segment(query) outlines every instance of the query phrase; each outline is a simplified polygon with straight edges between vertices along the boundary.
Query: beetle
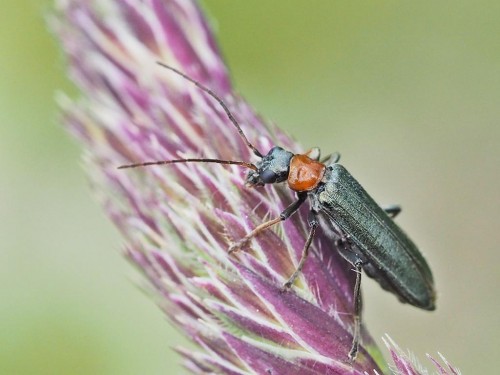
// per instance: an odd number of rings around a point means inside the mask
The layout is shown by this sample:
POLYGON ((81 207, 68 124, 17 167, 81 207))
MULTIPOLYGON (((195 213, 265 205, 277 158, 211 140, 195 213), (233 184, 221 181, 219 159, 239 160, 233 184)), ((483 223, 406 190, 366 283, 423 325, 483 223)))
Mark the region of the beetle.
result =
POLYGON ((246 144, 260 160, 255 164, 243 161, 200 158, 194 158, 144 162, 120 166, 119 169, 169 164, 197 162, 238 165, 249 169, 245 182, 250 188, 285 182, 296 195, 297 199, 275 218, 260 224, 240 240, 232 244, 228 250, 229 255, 245 247, 253 238, 263 231, 287 219, 296 212, 307 199, 311 203, 308 217, 309 231, 297 268, 282 287, 283 292, 289 289, 301 272, 318 226, 332 239, 342 257, 352 265, 356 274, 355 286, 353 291, 354 309, 354 328, 352 345, 348 355, 350 363, 355 359, 358 351, 360 335, 362 303, 360 286, 362 270, 380 284, 382 288, 395 294, 401 302, 407 303, 425 310, 434 310, 436 297, 432 273, 425 259, 416 246, 392 219, 401 211, 400 206, 380 207, 351 174, 339 162, 341 154, 335 153, 320 162, 320 151, 317 147, 304 154, 295 154, 276 145, 265 156, 249 141, 227 106, 213 91, 180 71, 168 65, 158 62, 158 64, 191 82, 218 102, 237 131, 246 144))

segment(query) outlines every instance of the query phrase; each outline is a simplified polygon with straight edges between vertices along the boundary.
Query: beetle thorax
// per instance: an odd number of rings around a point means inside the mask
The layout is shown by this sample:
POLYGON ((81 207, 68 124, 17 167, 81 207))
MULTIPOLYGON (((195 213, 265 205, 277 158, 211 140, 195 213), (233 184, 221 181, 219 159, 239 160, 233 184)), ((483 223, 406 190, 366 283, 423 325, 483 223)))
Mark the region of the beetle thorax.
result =
POLYGON ((326 166, 322 163, 312 159, 306 155, 298 154, 293 156, 290 162, 289 174, 287 181, 290 189, 299 192, 314 190, 322 179, 326 169, 326 166))

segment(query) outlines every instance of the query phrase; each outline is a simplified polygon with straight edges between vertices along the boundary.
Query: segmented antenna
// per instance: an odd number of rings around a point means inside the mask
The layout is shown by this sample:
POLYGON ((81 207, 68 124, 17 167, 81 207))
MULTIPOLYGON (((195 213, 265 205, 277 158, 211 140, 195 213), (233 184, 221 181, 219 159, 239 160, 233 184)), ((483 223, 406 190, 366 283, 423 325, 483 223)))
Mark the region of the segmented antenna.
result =
POLYGON ((231 122, 236 128, 241 137, 252 151, 257 156, 261 158, 263 157, 262 153, 248 140, 237 121, 221 98, 217 95, 211 90, 199 82, 188 76, 175 68, 165 64, 161 62, 156 62, 161 66, 179 75, 185 79, 191 82, 203 91, 209 95, 216 100, 225 112, 228 118, 231 122))
POLYGON ((187 159, 180 159, 161 161, 157 161, 145 162, 127 165, 123 165, 118 167, 118 169, 123 169, 141 167, 156 165, 164 165, 178 163, 199 162, 212 163, 233 165, 237 165, 245 167, 252 170, 257 171, 258 169, 254 164, 246 162, 240 161, 235 161, 216 159, 192 158, 187 159))

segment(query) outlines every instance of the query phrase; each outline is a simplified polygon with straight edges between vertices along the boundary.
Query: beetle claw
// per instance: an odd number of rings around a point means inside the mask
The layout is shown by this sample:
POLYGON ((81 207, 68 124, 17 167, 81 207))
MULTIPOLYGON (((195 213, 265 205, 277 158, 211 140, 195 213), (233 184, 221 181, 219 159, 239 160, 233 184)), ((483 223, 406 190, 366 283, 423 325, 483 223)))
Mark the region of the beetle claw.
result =
POLYGON ((291 288, 292 286, 292 282, 288 281, 286 282, 282 285, 280 289, 280 293, 284 293, 288 292, 291 288))
POLYGON ((240 250, 240 245, 239 247, 238 243, 233 243, 229 248, 227 252, 228 254, 229 255, 230 255, 239 250, 240 250))
POLYGON ((245 238, 233 243, 229 248, 227 252, 230 255, 237 251, 241 250, 249 243, 250 239, 246 238, 245 238))

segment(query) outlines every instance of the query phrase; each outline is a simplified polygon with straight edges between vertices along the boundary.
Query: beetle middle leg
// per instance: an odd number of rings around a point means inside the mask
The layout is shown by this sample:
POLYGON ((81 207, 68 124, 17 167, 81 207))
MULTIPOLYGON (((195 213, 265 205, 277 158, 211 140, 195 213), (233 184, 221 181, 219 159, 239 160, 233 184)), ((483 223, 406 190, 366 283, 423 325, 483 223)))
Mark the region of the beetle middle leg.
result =
POLYGON ((298 199, 291 204, 276 218, 263 223, 259 225, 246 235, 238 241, 232 244, 228 250, 228 253, 231 254, 239 250, 245 246, 255 237, 263 231, 270 227, 283 221, 287 219, 297 211, 307 198, 307 193, 297 193, 298 199))
POLYGON ((310 211, 308 219, 308 223, 310 228, 309 234, 303 249, 301 258, 297 267, 293 274, 290 277, 284 284, 281 291, 285 291, 289 289, 299 275, 303 267, 309 253, 309 249, 315 234, 317 228, 319 224, 316 213, 314 211, 310 211))

